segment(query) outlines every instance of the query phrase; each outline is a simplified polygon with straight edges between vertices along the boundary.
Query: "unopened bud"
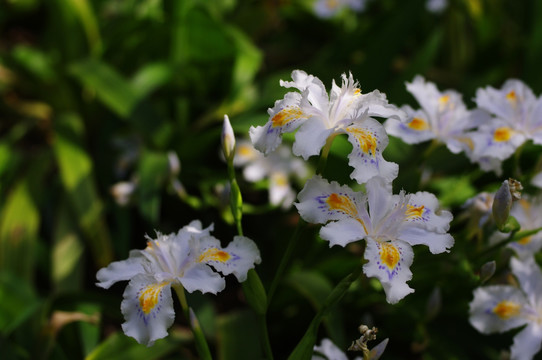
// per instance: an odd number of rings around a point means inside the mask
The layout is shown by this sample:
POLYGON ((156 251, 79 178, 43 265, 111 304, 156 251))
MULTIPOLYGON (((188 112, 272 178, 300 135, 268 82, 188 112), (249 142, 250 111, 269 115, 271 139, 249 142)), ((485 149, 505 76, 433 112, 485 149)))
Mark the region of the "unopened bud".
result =
POLYGON ((233 159, 235 151, 235 136, 228 116, 224 114, 224 118, 221 142, 222 140, 222 149, 225 157, 228 162, 233 159))
POLYGON ((174 151, 170 151, 167 153, 169 168, 170 168, 170 172, 172 176, 176 176, 180 173, 181 167, 180 161, 177 155, 174 151))
POLYGON ((493 259, 493 261, 488 262, 483 265, 482 266, 480 270, 480 282, 483 283, 490 279, 494 274, 496 270, 496 263, 493 259))
POLYGON ((512 195, 510 190, 509 181, 505 180, 501 186, 495 194, 493 203, 492 210, 493 217, 498 229, 502 230, 509 216, 510 211, 512 203, 512 195))

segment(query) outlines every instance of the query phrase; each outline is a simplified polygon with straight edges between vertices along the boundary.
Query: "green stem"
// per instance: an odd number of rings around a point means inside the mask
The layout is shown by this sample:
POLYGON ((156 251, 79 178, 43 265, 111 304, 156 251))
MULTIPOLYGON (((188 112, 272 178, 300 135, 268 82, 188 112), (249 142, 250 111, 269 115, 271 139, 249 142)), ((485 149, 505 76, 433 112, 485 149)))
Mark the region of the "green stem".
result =
POLYGON ((267 295, 268 303, 270 303, 273 296, 279 283, 282 279, 283 274, 295 248, 303 228, 306 223, 302 218, 300 218, 297 225, 293 235, 289 242, 273 279, 267 295))
POLYGON ((258 314, 258 321, 260 328, 261 333, 264 340, 263 347, 264 349, 265 359, 269 360, 273 360, 273 356, 272 349, 270 344, 268 331, 267 327, 266 316, 265 314, 258 314))
POLYGON ((496 250, 512 242, 520 240, 524 238, 535 234, 542 231, 542 227, 530 230, 518 231, 520 232, 514 231, 511 232, 509 237, 497 243, 486 249, 477 255, 478 258, 482 258, 486 255, 491 253, 496 250))
POLYGON ((336 135, 337 134, 333 134, 328 137, 324 146, 321 151, 321 153, 316 171, 316 174, 320 174, 319 175, 323 174, 323 172, 327 163, 328 156, 334 139, 336 135))
MULTIPOLYGON (((263 349, 267 360, 273 360, 273 356, 269 338, 266 320, 267 304, 268 304, 263 286, 259 277, 255 270, 250 270, 246 277, 252 280, 243 282, 243 290, 249 303, 258 315, 258 319, 263 345, 263 349)), ((236 179, 235 170, 233 166, 233 156, 228 162, 228 172, 231 188, 231 193, 230 204, 232 213, 236 224, 238 235, 243 236, 243 231, 241 222, 243 205, 241 192, 236 179)))
POLYGON ((326 299, 323 305, 313 319, 310 324, 305 334, 289 357, 288 360, 299 360, 310 359, 312 355, 314 345, 316 341, 319 326, 324 316, 326 316, 329 312, 340 300, 348 290, 353 282, 361 275, 363 268, 363 264, 360 264, 355 268, 353 272, 345 277, 331 292, 326 299))
POLYGON ((189 322, 194 336, 195 343, 200 359, 208 360, 212 360, 211 353, 205 337, 195 314, 192 309, 188 305, 184 289, 180 284, 174 284, 172 286, 176 293, 180 301, 183 312, 186 318, 189 322))

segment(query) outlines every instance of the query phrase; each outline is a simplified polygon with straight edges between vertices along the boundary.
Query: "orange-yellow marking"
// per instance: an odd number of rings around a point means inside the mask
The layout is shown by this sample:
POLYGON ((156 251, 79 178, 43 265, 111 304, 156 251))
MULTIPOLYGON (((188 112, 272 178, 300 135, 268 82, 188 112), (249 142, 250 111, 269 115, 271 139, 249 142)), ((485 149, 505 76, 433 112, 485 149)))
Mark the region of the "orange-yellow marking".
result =
POLYGON ((519 315, 521 308, 521 306, 515 302, 509 301, 504 300, 499 303, 493 308, 493 312, 502 319, 506 320, 511 318, 512 317, 519 315))
POLYGON ((411 129, 419 131, 427 130, 429 127, 428 123, 423 119, 415 117, 408 125, 411 129))
POLYGON ((506 99, 512 103, 515 104, 517 98, 516 94, 514 90, 512 90, 506 95, 506 99))
POLYGON ((386 265, 390 269, 394 269, 400 260, 400 255, 399 251, 396 246, 391 243, 381 243, 380 256, 382 263, 386 265))
POLYGON ((371 153, 374 157, 376 156, 377 138, 372 134, 366 130, 354 127, 349 127, 345 129, 354 136, 357 140, 360 145, 362 151, 367 154, 371 153))
POLYGON ((359 222, 363 227, 366 234, 368 233, 367 229, 362 219, 359 217, 358 212, 353 202, 348 196, 342 195, 336 193, 332 193, 328 198, 326 202, 330 210, 334 210, 339 211, 345 214, 350 216, 359 222))
POLYGON ((286 125, 290 122, 296 119, 303 118, 307 118, 307 116, 303 113, 301 109, 297 107, 288 107, 283 109, 273 116, 271 120, 274 127, 281 127, 286 125))
POLYGON ((214 261, 225 262, 230 258, 230 254, 222 250, 215 248, 210 248, 200 255, 199 259, 198 260, 199 262, 210 261, 214 261))
POLYGON ((407 218, 421 218, 425 210, 424 205, 423 205, 416 207, 411 205, 407 205, 407 209, 405 213, 406 213, 407 218))
POLYGON ((530 243, 531 242, 531 238, 533 237, 529 236, 526 236, 528 237, 524 237, 517 241, 518 244, 522 245, 526 245, 530 243))
POLYGON ((157 304, 159 300, 159 296, 162 289, 167 283, 161 284, 153 284, 148 286, 140 293, 139 298, 139 304, 142 310, 145 314, 149 314, 153 310, 157 304))
POLYGON ((507 141, 511 138, 512 134, 512 129, 508 127, 500 127, 495 130, 494 135, 494 141, 498 142, 502 142, 507 141))

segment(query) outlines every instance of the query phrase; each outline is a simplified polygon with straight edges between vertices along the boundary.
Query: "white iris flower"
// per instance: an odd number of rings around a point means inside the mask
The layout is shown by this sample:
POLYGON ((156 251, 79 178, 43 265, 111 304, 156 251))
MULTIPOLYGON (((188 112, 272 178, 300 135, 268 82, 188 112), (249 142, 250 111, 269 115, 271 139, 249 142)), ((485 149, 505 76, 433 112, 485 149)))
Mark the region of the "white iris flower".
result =
POLYGON ((240 140, 237 145, 236 152, 233 162, 234 166, 243 167, 243 175, 246 180, 252 182, 256 182, 268 178, 269 180, 269 200, 272 205, 277 206, 281 205, 283 209, 289 209, 295 200, 296 192, 291 185, 290 179, 293 177, 303 180, 307 178, 309 170, 305 162, 298 158, 293 157, 291 151, 288 147, 281 145, 272 153, 267 156, 265 156, 255 149, 250 141, 240 140))
POLYGON ((522 81, 511 79, 504 83, 501 89, 490 87, 478 89, 476 94, 475 101, 478 107, 491 114, 492 119, 477 130, 472 136, 474 144, 474 154, 479 157, 486 156, 504 160, 511 156, 525 141, 531 139, 536 144, 542 144, 542 97, 537 98, 530 89, 522 81))
POLYGON ((401 107, 408 113, 408 121, 403 123, 395 119, 386 120, 385 126, 388 134, 398 137, 409 144, 415 144, 435 139, 440 143, 444 143, 451 152, 456 154, 466 150, 467 144, 466 132, 474 128, 478 124, 473 121, 471 112, 467 110, 460 93, 452 90, 439 91, 435 84, 427 81, 421 76, 416 76, 412 82, 406 84, 406 88, 415 98, 422 108, 417 111, 407 105, 401 107))
POLYGON ((449 251, 454 241, 451 235, 447 233, 452 216, 450 212, 438 209, 438 201, 434 195, 426 192, 418 192, 414 194, 406 194, 403 190, 397 195, 391 194, 391 187, 380 178, 373 178, 366 183, 366 193, 355 192, 347 186, 341 186, 336 182, 330 183, 318 175, 309 180, 298 196, 299 202, 295 204, 301 216, 308 222, 326 224, 319 232, 322 239, 329 241, 331 246, 336 245, 345 246, 349 243, 363 239, 367 242, 365 258, 369 262, 363 266, 366 276, 377 278, 384 287, 388 303, 395 303, 413 291, 406 283, 413 277, 409 268, 413 261, 412 245, 426 244, 433 254, 449 251))
POLYGON ((373 177, 380 176, 390 182, 398 175, 398 165, 384 160, 382 154, 388 143, 388 137, 381 123, 369 116, 389 118, 406 119, 406 114, 388 102, 385 95, 376 90, 367 94, 362 94, 351 74, 342 74, 342 87, 333 82, 329 97, 323 84, 317 77, 295 69, 292 73, 292 82, 280 81, 281 87, 294 88, 300 92, 288 92, 283 99, 276 101, 275 106, 268 111, 270 118, 264 126, 251 127, 250 136, 255 148, 267 155, 278 147, 282 140, 282 134, 292 132, 299 128, 295 136, 293 152, 296 156, 302 156, 306 161, 310 156, 318 155, 328 140, 338 134, 347 134, 353 149, 349 156, 349 163, 355 170, 350 176, 361 184, 373 177))
POLYGON ((539 352, 542 344, 542 274, 539 267, 533 258, 521 260, 512 257, 511 262, 512 271, 519 283, 520 288, 508 285, 495 285, 478 288, 474 292, 474 298, 470 304, 470 323, 480 332, 486 334, 497 332, 503 332, 526 325, 515 337, 511 350, 511 360, 530 360, 539 352))
POLYGON ((121 309, 126 321, 122 326, 125 334, 134 338, 140 343, 150 346, 158 339, 167 336, 167 330, 175 320, 170 286, 179 284, 190 293, 196 290, 215 294, 225 289, 225 281, 222 275, 234 274, 240 282, 246 280, 248 271, 261 261, 259 251, 255 243, 247 237, 237 236, 227 247, 222 248, 219 240, 210 235, 212 225, 203 230, 200 221, 192 221, 189 225, 184 227, 176 234, 165 235, 158 233, 156 239, 148 238, 147 247, 143 250, 132 250, 128 259, 114 262, 97 272, 98 286, 106 289, 119 281, 130 280, 124 292, 124 299, 121 304, 121 309))

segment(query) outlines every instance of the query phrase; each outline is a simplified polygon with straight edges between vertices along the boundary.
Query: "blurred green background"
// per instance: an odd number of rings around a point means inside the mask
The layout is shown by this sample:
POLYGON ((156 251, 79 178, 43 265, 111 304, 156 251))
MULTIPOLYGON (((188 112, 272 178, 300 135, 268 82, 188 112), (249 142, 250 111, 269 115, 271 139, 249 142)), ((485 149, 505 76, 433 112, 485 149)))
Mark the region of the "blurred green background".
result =
MULTIPOLYGON (((219 156, 223 114, 228 114, 239 139, 247 135, 249 127, 267 122, 267 111, 285 92, 278 79, 289 80, 292 69, 302 69, 319 77, 328 86, 343 73, 351 71, 365 92, 380 89, 393 104, 418 106, 403 85, 420 73, 443 89, 453 88, 461 92, 470 107, 477 87, 496 86, 513 77, 525 81, 537 95, 542 92, 542 1, 451 0, 442 13, 429 13, 423 0, 368 0, 364 12, 356 13, 347 8, 328 20, 316 17, 311 0, 92 0, 0 0, 0 347, 3 359, 116 359, 197 359, 190 333, 180 311, 170 336, 149 349, 122 335, 120 305, 124 284, 105 291, 94 286, 96 271, 112 261, 126 258, 129 250, 145 248, 144 234, 173 232, 195 219, 215 224, 215 236, 226 243, 236 234, 222 191, 227 182, 226 166, 219 156), (110 188, 122 180, 136 185, 127 205, 118 205, 110 188), (179 156, 180 171, 171 165, 167 154, 179 156)), ((328 316, 319 332, 343 346, 358 338, 357 327, 362 321, 379 327, 379 338, 391 337, 384 359, 459 359, 496 358, 511 342, 511 334, 482 336, 468 325, 467 310, 474 286, 472 275, 479 263, 465 261, 474 245, 468 241, 463 222, 451 227, 457 243, 451 253, 431 257, 426 249, 417 250, 411 285, 417 292, 394 306, 387 304, 378 283, 364 278, 352 287, 340 305, 328 316)), ((269 310, 269 332, 276 359, 285 358, 299 340, 327 294, 358 263, 361 249, 331 249, 317 237, 317 227, 309 227, 269 310)), ((494 189, 516 166, 506 162, 503 178, 481 173, 463 155, 453 156, 441 147, 419 164, 427 144, 410 146, 392 138, 385 157, 401 165, 394 189, 435 191, 444 206, 456 213, 465 200, 483 190, 494 189), (430 182, 423 176, 428 168, 433 175, 430 182)), ((261 357, 254 316, 245 303, 238 283, 228 280, 228 288, 218 296, 191 294, 188 301, 194 306, 217 359, 256 359, 261 357)), ((268 207, 265 184, 253 185, 239 178, 248 211, 244 218, 245 234, 257 242, 264 262, 256 268, 265 285, 269 285, 297 219, 297 212, 268 207)), ((326 175, 347 184, 350 172, 345 156, 349 151, 346 141, 336 140, 326 175)), ((528 145, 519 161, 526 171, 538 161, 540 149, 528 145)))

